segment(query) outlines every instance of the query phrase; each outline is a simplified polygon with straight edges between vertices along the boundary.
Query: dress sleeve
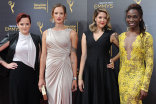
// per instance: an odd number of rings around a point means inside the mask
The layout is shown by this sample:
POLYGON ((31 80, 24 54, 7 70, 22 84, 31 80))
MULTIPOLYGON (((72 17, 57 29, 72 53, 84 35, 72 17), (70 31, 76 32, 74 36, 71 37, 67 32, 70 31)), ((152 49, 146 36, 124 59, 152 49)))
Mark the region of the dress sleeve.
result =
POLYGON ((121 51, 122 50, 121 45, 122 40, 121 42, 121 36, 124 34, 122 33, 120 34, 118 40, 119 38, 119 49, 120 59, 119 72, 122 66, 122 62, 123 64, 122 60, 123 61, 122 58, 123 57, 121 51))
POLYGON ((154 59, 153 52, 153 36, 152 38, 151 34, 147 33, 144 40, 144 44, 145 48, 144 46, 145 52, 145 72, 143 80, 143 83, 141 89, 147 92, 148 92, 149 85, 153 69, 153 57, 154 59))
POLYGON ((4 39, 0 41, 0 47, 9 41, 10 41, 9 34, 9 32, 4 39))

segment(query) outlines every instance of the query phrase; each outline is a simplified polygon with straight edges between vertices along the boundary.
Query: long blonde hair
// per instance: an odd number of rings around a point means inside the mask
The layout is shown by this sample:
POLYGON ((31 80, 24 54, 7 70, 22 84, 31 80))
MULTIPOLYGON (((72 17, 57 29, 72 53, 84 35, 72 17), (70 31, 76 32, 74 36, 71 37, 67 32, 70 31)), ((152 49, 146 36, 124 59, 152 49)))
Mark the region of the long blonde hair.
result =
POLYGON ((106 13, 107 17, 107 24, 102 28, 103 32, 105 30, 111 30, 112 28, 111 24, 110 23, 110 16, 108 12, 105 8, 97 8, 94 12, 93 19, 93 23, 89 25, 89 27, 90 31, 95 32, 95 31, 97 27, 97 25, 95 19, 100 12, 102 12, 106 13))

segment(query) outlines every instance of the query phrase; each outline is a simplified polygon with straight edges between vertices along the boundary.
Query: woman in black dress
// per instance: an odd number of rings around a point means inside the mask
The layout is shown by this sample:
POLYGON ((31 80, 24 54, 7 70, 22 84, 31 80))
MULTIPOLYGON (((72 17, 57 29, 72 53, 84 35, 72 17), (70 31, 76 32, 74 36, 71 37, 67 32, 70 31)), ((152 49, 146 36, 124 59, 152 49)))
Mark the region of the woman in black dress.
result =
POLYGON ((117 47, 119 46, 117 33, 111 30, 110 17, 110 16, 106 9, 102 8, 99 8, 95 10, 93 17, 93 22, 89 27, 90 30, 84 32, 82 38, 82 54, 81 58, 79 76, 78 81, 79 89, 78 93, 77 104, 118 104, 120 103, 119 98, 118 83, 114 68, 114 62, 119 58, 119 54, 117 54, 114 58, 110 59, 109 51, 112 44, 113 42, 117 47))
POLYGON ((40 93, 38 87, 39 67, 39 52, 41 52, 40 45, 41 47, 41 42, 40 37, 41 36, 30 33, 29 32, 31 25, 31 20, 30 16, 24 13, 19 13, 21 14, 18 14, 16 19, 17 25, 19 29, 19 32, 11 34, 7 34, 6 38, 3 39, 0 43, 0 53, 3 53, 4 49, 6 51, 7 49, 6 58, 2 57, 0 57, 0 64, 4 66, 4 67, 8 69, 0 69, 1 70, 3 70, 3 75, 7 77, 10 72, 10 104, 39 104, 40 100, 39 97, 40 93))

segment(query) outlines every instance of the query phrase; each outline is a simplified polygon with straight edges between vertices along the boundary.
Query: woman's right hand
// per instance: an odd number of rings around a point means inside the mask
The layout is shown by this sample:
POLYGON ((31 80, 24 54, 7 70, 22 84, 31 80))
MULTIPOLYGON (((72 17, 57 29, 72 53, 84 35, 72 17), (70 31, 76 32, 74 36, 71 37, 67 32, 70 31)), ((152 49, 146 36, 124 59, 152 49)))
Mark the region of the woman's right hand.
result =
POLYGON ((46 88, 45 79, 39 79, 38 88, 39 86, 40 93, 41 91, 41 87, 44 85, 46 88))
POLYGON ((84 88, 84 84, 83 80, 78 80, 79 89, 82 93, 84 88))
POLYGON ((6 65, 6 68, 9 69, 13 69, 17 68, 18 64, 17 66, 17 63, 12 62, 12 63, 6 65))

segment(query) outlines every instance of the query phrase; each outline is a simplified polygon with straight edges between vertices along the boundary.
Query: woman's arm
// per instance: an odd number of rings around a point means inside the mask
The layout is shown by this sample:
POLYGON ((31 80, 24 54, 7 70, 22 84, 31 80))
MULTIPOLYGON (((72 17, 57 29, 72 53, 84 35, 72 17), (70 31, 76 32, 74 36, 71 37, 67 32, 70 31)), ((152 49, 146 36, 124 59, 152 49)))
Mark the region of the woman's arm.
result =
POLYGON ((152 73, 153 69, 153 60, 154 56, 153 49, 153 38, 148 32, 147 36, 145 36, 144 44, 145 46, 145 50, 144 48, 145 52, 145 65, 146 63, 145 73, 143 79, 143 81, 141 89, 147 92, 148 92, 149 85, 152 73))
POLYGON ((41 41, 39 37, 40 42, 39 40, 39 56, 38 61, 40 61, 42 51, 42 47, 41 44, 42 46, 41 41))
POLYGON ((148 90, 151 77, 153 69, 153 36, 152 38, 151 34, 147 33, 145 37, 144 36, 145 41, 144 39, 144 44, 145 48, 144 46, 145 54, 145 63, 146 67, 145 65, 146 69, 145 67, 145 73, 143 79, 143 80, 140 92, 140 96, 139 100, 143 100, 148 94, 148 90))
MULTIPOLYGON (((44 77, 45 73, 44 75, 45 71, 46 63, 47 53, 46 42, 46 38, 47 30, 43 32, 42 39, 42 51, 40 61, 40 69, 39 80, 39 84, 38 82, 39 90, 42 86, 42 85, 46 86, 45 81, 45 75, 44 77)), ((41 91, 41 90, 40 89, 40 91, 41 91)))
POLYGON ((79 77, 78 83, 80 91, 83 92, 83 89, 81 88, 84 88, 83 78, 82 77, 83 73, 86 60, 87 56, 87 48, 86 39, 86 35, 83 33, 81 42, 82 52, 80 64, 79 77))
MULTIPOLYGON (((77 33, 73 30, 72 29, 70 33, 71 45, 71 54, 70 59, 71 57, 71 63, 73 71, 73 77, 76 78, 77 76, 77 53, 76 55, 77 47, 78 40, 77 33)), ((71 90, 74 91, 78 90, 77 89, 77 80, 74 79, 73 81, 71 90)))
MULTIPOLYGON (((1 56, 0 57, 0 64, 7 68, 8 69, 13 69, 17 68, 18 65, 17 64, 13 62, 9 64, 3 60, 1 56)), ((0 52, 7 48, 9 46, 10 42, 9 41, 7 42, 3 45, 0 47, 0 52)))
MULTIPOLYGON (((118 47, 119 47, 119 43, 118 34, 116 32, 112 34, 110 38, 110 42, 113 43, 118 47)), ((109 68, 115 69, 114 68, 114 62, 118 59, 120 58, 120 54, 119 53, 109 61, 112 62, 106 66, 109 68)))

